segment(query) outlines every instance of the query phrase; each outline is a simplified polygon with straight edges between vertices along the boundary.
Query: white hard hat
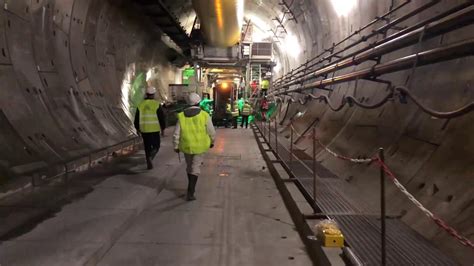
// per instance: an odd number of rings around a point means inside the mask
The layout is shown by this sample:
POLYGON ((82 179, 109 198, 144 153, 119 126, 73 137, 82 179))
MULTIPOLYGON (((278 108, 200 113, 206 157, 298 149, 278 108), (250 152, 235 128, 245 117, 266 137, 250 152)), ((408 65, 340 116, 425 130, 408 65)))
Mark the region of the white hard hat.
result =
POLYGON ((148 87, 146 90, 146 94, 147 94, 151 95, 156 93, 156 88, 154 87, 148 87))
POLYGON ((195 105, 200 103, 201 102, 201 98, 198 94, 194 93, 193 93, 189 94, 189 95, 187 100, 189 105, 195 105))

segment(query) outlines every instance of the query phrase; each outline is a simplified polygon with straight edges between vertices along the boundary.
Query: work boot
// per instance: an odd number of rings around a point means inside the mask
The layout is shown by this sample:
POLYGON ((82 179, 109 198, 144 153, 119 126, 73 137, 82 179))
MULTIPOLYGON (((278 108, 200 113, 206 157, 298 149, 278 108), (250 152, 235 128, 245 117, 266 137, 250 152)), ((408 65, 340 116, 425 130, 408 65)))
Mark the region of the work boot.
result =
POLYGON ((147 169, 149 170, 153 169, 152 157, 151 159, 151 157, 147 157, 146 162, 147 160, 147 169))
POLYGON ((190 174, 188 174, 188 186, 186 198, 187 201, 191 201, 196 200, 195 196, 194 196, 196 184, 197 184, 198 176, 190 174))

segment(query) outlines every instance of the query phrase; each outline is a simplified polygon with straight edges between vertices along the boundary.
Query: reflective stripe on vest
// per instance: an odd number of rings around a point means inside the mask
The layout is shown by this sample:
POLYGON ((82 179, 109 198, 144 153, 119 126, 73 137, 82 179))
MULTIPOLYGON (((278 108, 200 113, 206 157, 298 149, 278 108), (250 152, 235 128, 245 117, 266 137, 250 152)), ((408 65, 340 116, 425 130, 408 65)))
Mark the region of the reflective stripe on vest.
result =
POLYGON ((206 152, 210 149, 211 140, 207 132, 207 124, 210 117, 206 112, 202 111, 197 115, 192 117, 185 117, 184 112, 178 113, 178 118, 180 127, 180 131, 179 150, 186 154, 201 154, 206 152))
POLYGON ((251 114, 252 110, 251 106, 249 104, 245 104, 242 109, 242 115, 247 116, 251 114))
POLYGON ((234 108, 232 112, 232 116, 234 117, 238 117, 239 116, 239 112, 238 105, 235 101, 234 103, 234 108))
POLYGON ((160 107, 159 101, 147 99, 140 104, 138 108, 140 117, 139 118, 139 125, 141 133, 149 133, 160 132, 161 129, 157 115, 157 111, 160 107))

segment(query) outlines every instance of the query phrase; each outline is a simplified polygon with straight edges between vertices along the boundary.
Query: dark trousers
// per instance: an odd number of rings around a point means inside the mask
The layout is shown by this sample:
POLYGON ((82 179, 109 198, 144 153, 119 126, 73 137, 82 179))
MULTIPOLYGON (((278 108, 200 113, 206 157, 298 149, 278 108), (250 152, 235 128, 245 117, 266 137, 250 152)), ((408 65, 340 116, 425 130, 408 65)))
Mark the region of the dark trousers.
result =
POLYGON ((248 128, 248 124, 249 116, 247 115, 242 115, 242 118, 241 127, 244 127, 245 124, 245 128, 248 128))
POLYGON ((143 133, 141 134, 143 139, 146 156, 147 160, 149 160, 149 158, 153 159, 159 151, 161 142, 160 132, 155 132, 151 133, 143 133))
POLYGON ((234 117, 232 117, 232 122, 233 128, 237 128, 237 123, 238 123, 237 119, 238 121, 238 116, 234 117))
POLYGON ((231 127, 232 127, 233 119, 232 115, 228 113, 226 115, 226 122, 225 126, 226 128, 231 127))

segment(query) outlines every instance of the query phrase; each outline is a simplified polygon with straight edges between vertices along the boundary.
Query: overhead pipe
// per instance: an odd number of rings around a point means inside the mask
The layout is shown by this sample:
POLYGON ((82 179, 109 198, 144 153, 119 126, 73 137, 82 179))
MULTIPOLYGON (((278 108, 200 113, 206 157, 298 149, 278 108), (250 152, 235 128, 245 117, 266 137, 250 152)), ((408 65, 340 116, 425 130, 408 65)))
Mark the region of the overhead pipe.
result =
POLYGON ((442 20, 431 23, 422 28, 417 29, 397 38, 374 47, 351 57, 325 67, 313 72, 308 75, 294 79, 294 80, 284 84, 278 85, 277 89, 294 85, 340 70, 369 60, 400 49, 417 43, 422 35, 424 40, 429 39, 474 23, 474 5, 471 6, 460 11, 442 20))
POLYGON ((317 88, 324 88, 330 85, 362 79, 368 79, 381 75, 409 69, 413 67, 415 62, 417 66, 422 66, 458 58, 471 55, 474 55, 474 39, 470 39, 452 44, 445 47, 437 48, 414 54, 394 60, 368 68, 347 74, 321 80, 306 84, 298 88, 288 90, 281 92, 274 92, 269 94, 269 96, 285 94, 295 92, 299 92, 310 89, 317 88))
MULTIPOLYGON (((394 20, 379 28, 372 31, 367 35, 362 37, 358 40, 352 43, 340 50, 336 52, 332 52, 325 57, 320 59, 318 62, 314 62, 313 61, 318 58, 325 54, 344 42, 347 38, 341 41, 309 61, 306 63, 312 62, 311 66, 304 64, 292 71, 298 70, 295 73, 291 72, 292 75, 288 75, 287 77, 281 77, 278 83, 294 80, 292 79, 296 76, 293 74, 301 74, 298 76, 304 75, 304 70, 308 68, 314 67, 322 62, 330 60, 334 57, 338 57, 339 54, 352 48, 360 44, 377 35, 385 32, 391 28, 404 21, 418 14, 439 3, 441 0, 433 0, 416 9, 394 20)), ((384 40, 387 41, 400 36, 402 32, 404 33, 409 32, 404 30, 400 32, 395 34, 384 40)), ((394 11, 397 10, 407 3, 403 3, 392 11, 384 15, 390 14, 394 11)), ((356 33, 360 33, 361 30, 366 28, 367 25, 361 29, 351 35, 352 37, 356 33)), ((471 3, 466 3, 460 6, 466 6, 471 5, 471 3)), ((429 21, 425 21, 425 24, 432 22, 428 20, 429 21)), ((378 44, 385 42, 383 40, 377 43, 378 44)), ((375 21, 373 21, 368 24, 372 25, 375 21)), ((361 49, 360 51, 364 51, 370 47, 365 49, 361 49)), ((414 27, 410 27, 410 29, 414 30, 414 27)), ((375 22, 380 20, 377 18, 375 22)), ((383 18, 384 16, 380 17, 383 18)))
MULTIPOLYGON (((411 0, 406 0, 406 1, 382 15, 377 17, 362 27, 352 33, 342 40, 337 43, 334 44, 332 48, 338 47, 340 45, 346 41, 350 39, 364 30, 378 22, 385 19, 392 14, 400 9, 404 6, 411 2, 411 0)), ((306 62, 305 64, 301 65, 295 69, 291 70, 293 71, 297 71, 294 73, 297 74, 301 72, 305 66, 305 65, 313 62, 317 59, 324 55, 326 53, 330 51, 330 49, 326 49, 325 51, 314 57, 306 62)), ((283 80, 287 80, 288 79, 284 76, 281 77, 275 80, 275 83, 279 83, 283 80)), ((337 52, 340 53, 341 51, 337 52)), ((311 66, 315 66, 315 63, 314 65, 311 66)))
MULTIPOLYGON (((333 53, 308 66, 307 64, 322 56, 326 51, 322 53, 306 63, 296 69, 300 69, 294 73, 292 72, 284 77, 279 82, 275 82, 275 87, 283 87, 280 85, 284 82, 290 82, 296 79, 304 76, 308 73, 307 69, 310 69, 323 62, 329 60, 333 57, 337 57, 339 58, 331 63, 334 64, 355 56, 360 53, 364 52, 371 49, 373 47, 389 42, 406 34, 416 30, 429 24, 433 22, 442 20, 447 17, 453 14, 469 7, 473 6, 473 2, 466 2, 442 13, 418 23, 405 29, 391 35, 385 38, 370 45, 348 54, 342 57, 338 56, 339 54, 353 47, 351 45, 341 50, 333 53)), ((365 36, 365 39, 372 37, 370 36, 365 36)), ((378 33, 377 30, 372 33, 378 33)))
POLYGON ((200 22, 200 26, 208 45, 222 47, 230 47, 240 42, 244 13, 244 0, 193 0, 193 5, 200 22))

